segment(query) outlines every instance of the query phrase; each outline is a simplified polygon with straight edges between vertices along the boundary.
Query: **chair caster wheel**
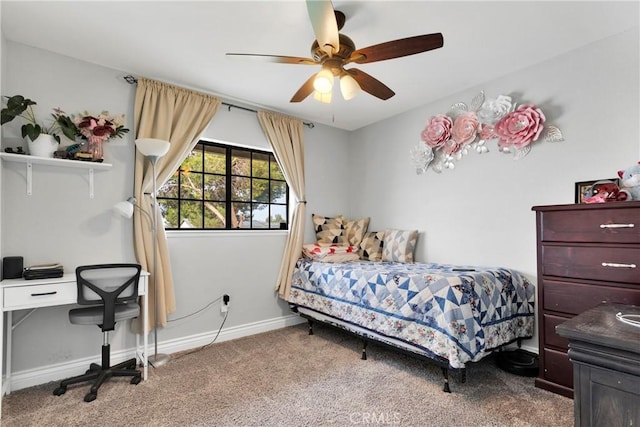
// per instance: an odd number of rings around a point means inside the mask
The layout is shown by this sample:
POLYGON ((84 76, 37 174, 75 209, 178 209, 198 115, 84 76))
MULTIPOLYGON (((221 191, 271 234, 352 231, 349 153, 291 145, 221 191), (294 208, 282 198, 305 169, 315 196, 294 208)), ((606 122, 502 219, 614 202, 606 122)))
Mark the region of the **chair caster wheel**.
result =
POLYGON ((130 381, 130 384, 132 384, 136 385, 140 383, 141 382, 141 378, 139 377, 132 377, 130 381))
POLYGON ((59 396, 63 394, 67 391, 67 388, 65 387, 57 387, 53 392, 54 395, 59 396))
POLYGON ((95 393, 89 392, 89 393, 85 395, 84 400, 85 402, 89 402, 94 401, 97 397, 97 393, 95 393))

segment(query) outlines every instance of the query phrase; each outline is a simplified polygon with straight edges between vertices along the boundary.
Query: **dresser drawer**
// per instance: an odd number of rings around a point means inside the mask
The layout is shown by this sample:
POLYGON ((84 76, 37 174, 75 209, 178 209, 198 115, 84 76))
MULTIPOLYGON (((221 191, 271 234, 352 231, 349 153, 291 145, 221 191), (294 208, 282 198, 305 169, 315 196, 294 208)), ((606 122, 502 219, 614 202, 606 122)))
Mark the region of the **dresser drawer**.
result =
POLYGON ((5 310, 15 310, 27 308, 33 308, 75 303, 77 300, 77 288, 75 283, 63 282, 61 283, 56 283, 26 286, 8 287, 3 289, 5 310))
POLYGON ((555 327, 560 324, 570 319, 566 317, 561 317, 553 315, 548 314, 544 314, 544 339, 545 347, 548 345, 567 351, 569 342, 568 339, 557 334, 555 327))
POLYGON ((573 366, 566 352, 561 352, 549 349, 544 349, 543 353, 544 361, 543 360, 544 368, 543 377, 547 380, 569 388, 573 388, 573 366))
POLYGON ((640 284, 640 248, 622 247, 563 246, 555 246, 545 245, 542 249, 542 269, 544 275, 551 276, 608 281, 613 282, 640 284))
POLYGON ((551 242, 574 242, 631 243, 640 243, 640 219, 638 215, 638 209, 630 208, 619 209, 552 211, 544 212, 542 218, 541 240, 551 242))
POLYGON ((624 288, 612 286, 601 286, 564 282, 544 279, 542 282, 543 290, 543 309, 548 310, 575 315, 579 314, 604 302, 615 303, 619 303, 631 305, 640 305, 640 286, 632 288, 624 288))

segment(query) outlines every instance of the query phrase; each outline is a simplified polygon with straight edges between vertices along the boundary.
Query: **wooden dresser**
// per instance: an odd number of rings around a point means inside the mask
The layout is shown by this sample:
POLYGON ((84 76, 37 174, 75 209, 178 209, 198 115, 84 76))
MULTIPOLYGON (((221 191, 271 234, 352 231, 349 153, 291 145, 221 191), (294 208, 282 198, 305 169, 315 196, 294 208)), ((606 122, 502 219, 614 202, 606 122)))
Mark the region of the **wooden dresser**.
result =
POLYGON ((573 397, 573 370, 567 354, 569 341, 555 332, 557 325, 604 302, 640 305, 640 201, 584 204, 537 206, 531 208, 536 212, 538 297, 539 374, 535 381, 535 386, 569 397, 573 397))
POLYGON ((617 318, 617 313, 640 317, 640 306, 634 306, 618 304, 605 304, 589 310, 559 325, 556 332, 569 339, 569 356, 573 364, 575 390, 574 395, 574 426, 640 426, 640 338, 640 327, 624 323, 617 318))

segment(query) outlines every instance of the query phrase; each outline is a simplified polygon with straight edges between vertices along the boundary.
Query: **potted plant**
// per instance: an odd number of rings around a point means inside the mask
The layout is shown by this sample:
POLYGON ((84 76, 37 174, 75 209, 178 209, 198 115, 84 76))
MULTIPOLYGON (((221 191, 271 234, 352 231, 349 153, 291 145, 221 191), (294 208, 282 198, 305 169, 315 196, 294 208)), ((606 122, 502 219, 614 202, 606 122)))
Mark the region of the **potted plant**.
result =
POLYGON ((26 139, 29 149, 31 155, 46 157, 52 157, 59 144, 60 139, 56 132, 59 126, 56 120, 49 126, 38 123, 32 107, 36 102, 24 97, 20 95, 15 95, 10 97, 6 96, 7 100, 7 106, 0 111, 1 121, 1 125, 10 122, 17 117, 20 117, 27 122, 21 126, 21 131, 22 137, 26 139))

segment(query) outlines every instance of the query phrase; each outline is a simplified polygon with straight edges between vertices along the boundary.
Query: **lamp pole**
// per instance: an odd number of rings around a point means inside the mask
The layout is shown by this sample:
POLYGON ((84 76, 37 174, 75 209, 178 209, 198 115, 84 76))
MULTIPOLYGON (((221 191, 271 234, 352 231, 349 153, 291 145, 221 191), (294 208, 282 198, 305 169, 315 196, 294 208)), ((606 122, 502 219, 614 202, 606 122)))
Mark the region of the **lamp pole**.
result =
POLYGON ((157 235, 158 213, 156 196, 157 190, 156 164, 158 160, 168 152, 170 147, 170 142, 164 140, 152 138, 140 138, 135 141, 136 147, 144 156, 148 158, 152 166, 152 177, 153 191, 152 196, 153 204, 152 227, 153 249, 153 267, 154 301, 154 355, 147 358, 148 363, 155 368, 163 365, 170 360, 170 356, 165 354, 158 354, 158 340, 157 335, 158 323, 157 319, 159 310, 158 303, 158 267, 157 263, 158 259, 157 255, 158 249, 157 235))
POLYGON ((157 231, 158 215, 156 195, 157 191, 156 176, 156 164, 160 156, 150 155, 149 158, 152 165, 153 181, 153 192, 152 196, 153 202, 153 228, 152 232, 153 238, 153 270, 154 292, 154 354, 148 358, 148 362, 155 368, 159 367, 165 364, 170 360, 170 356, 166 354, 158 354, 158 342, 157 335, 158 325, 157 318, 159 309, 158 304, 158 277, 157 254, 158 249, 157 236, 157 231))

